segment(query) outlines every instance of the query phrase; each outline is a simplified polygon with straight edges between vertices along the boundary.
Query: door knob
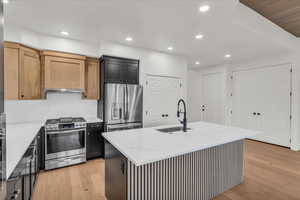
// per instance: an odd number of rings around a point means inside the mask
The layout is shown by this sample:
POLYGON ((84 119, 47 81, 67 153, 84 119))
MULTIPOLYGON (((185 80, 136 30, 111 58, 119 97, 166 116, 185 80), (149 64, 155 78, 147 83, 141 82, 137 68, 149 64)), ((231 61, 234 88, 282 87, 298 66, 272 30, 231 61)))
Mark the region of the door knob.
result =
POLYGON ((256 111, 255 113, 254 111, 253 115, 257 115, 256 111))
POLYGON ((262 115, 260 114, 262 113, 257 113, 258 116, 262 115))

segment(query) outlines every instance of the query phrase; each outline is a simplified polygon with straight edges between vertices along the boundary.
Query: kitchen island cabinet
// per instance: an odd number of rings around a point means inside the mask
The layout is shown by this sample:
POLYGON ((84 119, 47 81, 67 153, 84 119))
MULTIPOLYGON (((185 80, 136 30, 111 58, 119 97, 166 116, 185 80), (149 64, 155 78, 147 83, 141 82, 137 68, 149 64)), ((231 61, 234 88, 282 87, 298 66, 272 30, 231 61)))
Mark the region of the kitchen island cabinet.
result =
POLYGON ((165 200, 208 200, 229 189, 243 182, 244 143, 244 139, 260 133, 258 132, 201 122, 188 124, 190 129, 187 133, 181 132, 175 132, 172 134, 159 132, 156 128, 148 128, 122 131, 110 133, 104 133, 103 135, 106 140, 105 149, 106 166, 105 171, 106 196, 108 200, 150 200, 154 199, 165 200), (118 194, 113 194, 117 191, 113 188, 118 188, 118 194))

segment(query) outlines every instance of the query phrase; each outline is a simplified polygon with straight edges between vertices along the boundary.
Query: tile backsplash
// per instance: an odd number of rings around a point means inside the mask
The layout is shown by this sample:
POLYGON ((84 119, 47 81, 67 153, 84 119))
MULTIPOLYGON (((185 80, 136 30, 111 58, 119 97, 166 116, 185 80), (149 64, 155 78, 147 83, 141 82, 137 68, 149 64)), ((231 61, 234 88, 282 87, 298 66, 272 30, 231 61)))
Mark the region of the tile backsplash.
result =
POLYGON ((97 100, 83 100, 81 94, 77 93, 48 93, 46 100, 17 101, 11 100, 5 101, 5 112, 7 116, 7 123, 19 123, 39 121, 45 121, 46 119, 64 117, 78 117, 93 118, 97 117, 97 100))

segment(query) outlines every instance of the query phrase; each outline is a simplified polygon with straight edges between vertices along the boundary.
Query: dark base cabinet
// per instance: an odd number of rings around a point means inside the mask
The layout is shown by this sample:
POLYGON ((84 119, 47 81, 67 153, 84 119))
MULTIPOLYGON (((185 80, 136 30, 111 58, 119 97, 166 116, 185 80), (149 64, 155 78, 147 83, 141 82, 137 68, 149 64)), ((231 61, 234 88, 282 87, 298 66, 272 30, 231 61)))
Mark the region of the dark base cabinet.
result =
POLYGON ((116 148, 112 146, 109 142, 105 141, 105 193, 107 200, 127 200, 127 158, 122 155, 116 148))
POLYGON ((86 153, 88 161, 90 159, 92 159, 102 157, 103 159, 104 155, 104 139, 102 135, 103 131, 103 123, 88 123, 87 126, 86 145, 86 153))
POLYGON ((44 127, 42 127, 39 132, 36 139, 37 141, 37 174, 38 174, 40 170, 44 170, 45 168, 45 145, 44 147, 45 143, 45 134, 44 127))
POLYGON ((31 200, 37 178, 39 171, 40 162, 39 158, 41 153, 39 150, 39 146, 42 142, 40 133, 39 133, 27 150, 12 173, 7 182, 7 200, 31 200))

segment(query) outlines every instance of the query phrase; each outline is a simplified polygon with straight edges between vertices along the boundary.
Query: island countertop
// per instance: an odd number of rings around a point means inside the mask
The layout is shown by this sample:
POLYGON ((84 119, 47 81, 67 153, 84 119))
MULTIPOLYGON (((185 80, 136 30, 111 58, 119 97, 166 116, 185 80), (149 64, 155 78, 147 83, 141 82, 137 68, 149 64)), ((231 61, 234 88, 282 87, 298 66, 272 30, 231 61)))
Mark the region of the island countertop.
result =
POLYGON ((262 132, 254 131, 204 122, 195 122, 193 123, 188 123, 188 128, 192 129, 185 133, 181 132, 177 132, 172 134, 164 133, 157 131, 157 129, 177 126, 164 126, 120 131, 103 133, 104 138, 123 154, 126 157, 137 166, 139 166, 166 159, 201 150, 221 145, 255 136, 262 132))

